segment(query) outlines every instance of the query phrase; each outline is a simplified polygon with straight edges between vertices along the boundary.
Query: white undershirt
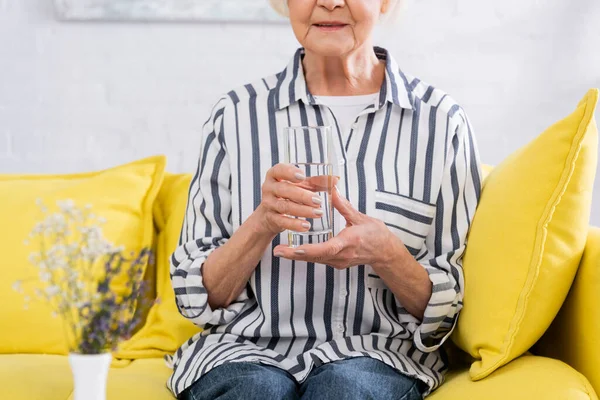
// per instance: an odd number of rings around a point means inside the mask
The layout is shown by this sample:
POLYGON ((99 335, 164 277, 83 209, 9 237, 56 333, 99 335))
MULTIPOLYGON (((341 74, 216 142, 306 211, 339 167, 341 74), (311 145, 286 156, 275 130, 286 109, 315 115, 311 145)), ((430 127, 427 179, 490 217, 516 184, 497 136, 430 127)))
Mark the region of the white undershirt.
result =
POLYGON ((375 102, 379 95, 379 93, 373 93, 375 94, 348 96, 314 96, 318 103, 328 106, 331 110, 340 126, 343 137, 347 137, 350 131, 350 127, 356 119, 359 113, 367 107, 375 102))

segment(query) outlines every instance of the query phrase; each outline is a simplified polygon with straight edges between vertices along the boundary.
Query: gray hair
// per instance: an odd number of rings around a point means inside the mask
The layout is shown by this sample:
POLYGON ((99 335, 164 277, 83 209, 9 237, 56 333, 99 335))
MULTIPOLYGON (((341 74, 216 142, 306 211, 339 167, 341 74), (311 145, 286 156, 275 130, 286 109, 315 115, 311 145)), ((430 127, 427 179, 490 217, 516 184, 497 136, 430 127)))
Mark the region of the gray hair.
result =
MULTIPOLYGON (((394 22, 398 20, 405 5, 406 1, 404 0, 390 0, 390 6, 388 12, 382 16, 381 20, 387 22, 394 22)), ((271 7, 279 14, 285 17, 289 17, 289 11, 287 3, 288 0, 269 0, 271 7)))

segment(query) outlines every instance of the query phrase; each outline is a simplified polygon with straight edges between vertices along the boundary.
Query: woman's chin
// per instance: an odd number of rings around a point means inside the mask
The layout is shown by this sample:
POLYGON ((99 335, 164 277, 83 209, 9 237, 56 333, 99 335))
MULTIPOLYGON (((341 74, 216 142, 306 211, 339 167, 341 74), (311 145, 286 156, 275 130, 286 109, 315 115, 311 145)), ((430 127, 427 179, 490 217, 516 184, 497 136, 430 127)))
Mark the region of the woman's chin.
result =
POLYGON ((349 43, 341 42, 338 40, 335 41, 331 40, 321 40, 316 43, 306 43, 304 47, 309 51, 321 56, 332 57, 341 56, 350 52, 354 48, 353 43, 349 43))

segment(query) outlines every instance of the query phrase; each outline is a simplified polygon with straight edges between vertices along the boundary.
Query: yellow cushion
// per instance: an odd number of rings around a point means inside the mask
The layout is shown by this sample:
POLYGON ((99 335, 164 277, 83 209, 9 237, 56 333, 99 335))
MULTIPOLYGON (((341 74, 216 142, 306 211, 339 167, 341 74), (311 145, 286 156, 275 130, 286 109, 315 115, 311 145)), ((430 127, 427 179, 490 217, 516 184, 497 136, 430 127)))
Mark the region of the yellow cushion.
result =
MULTIPOLYGON (((495 372, 487 379, 477 382, 470 381, 468 370, 450 371, 444 384, 426 399, 435 400, 460 400, 464 399, 511 400, 551 399, 572 400, 598 400, 586 378, 562 362, 543 357, 523 356, 495 372)), ((54 355, 0 355, 0 399, 23 400, 36 399, 59 400, 72 399, 72 378, 67 356, 54 355)), ((166 367, 162 359, 135 360, 125 368, 110 368, 107 384, 107 399, 114 400, 144 399, 151 400, 174 400, 165 384, 172 371, 166 367)))
POLYGON ((127 359, 135 359, 161 356, 174 353, 180 345, 201 330, 182 316, 177 309, 174 292, 170 280, 170 258, 178 243, 187 203, 187 199, 191 176, 167 174, 156 201, 154 209, 155 221, 158 231, 156 269, 156 290, 160 301, 151 308, 144 325, 131 339, 120 348, 115 357, 127 359))
MULTIPOLYGON (((123 246, 126 251, 137 251, 152 245, 154 231, 152 211, 153 204, 163 179, 165 160, 164 156, 155 156, 103 171, 68 175, 0 175, 0 255, 0 319, 2 327, 0 331, 0 353, 37 353, 64 354, 68 351, 61 319, 52 317, 50 306, 33 296, 33 289, 41 286, 37 268, 28 262, 28 255, 37 249, 37 242, 25 246, 24 241, 42 215, 36 204, 36 199, 40 199, 52 210, 57 200, 71 199, 80 207, 90 203, 95 214, 106 219, 103 229, 104 236, 114 244, 123 246), (24 295, 11 290, 13 283, 20 279, 33 279, 23 287, 28 293, 32 293, 32 300, 28 310, 24 310, 24 295)), ((124 278, 121 285, 110 286, 113 290, 123 293, 127 291, 127 282, 124 278)))
POLYGON ((542 335, 558 312, 570 288, 584 249, 590 214, 592 190, 597 161, 598 134, 593 114, 598 98, 598 89, 589 91, 572 114, 549 128, 535 140, 511 155, 503 162, 494 168, 486 179, 479 205, 473 220, 463 261, 465 276, 465 301, 453 338, 458 346, 475 358, 470 371, 473 380, 482 379, 498 368, 527 351, 542 335))
POLYGON ((163 359, 158 358, 133 361, 129 366, 122 368, 110 368, 107 383, 107 399, 112 400, 129 400, 133 399, 156 400, 174 400, 175 398, 166 386, 166 383, 172 372, 166 365, 163 359))
POLYGON ((48 400, 66 400, 73 391, 72 377, 67 356, 53 355, 37 355, 11 354, 7 355, 1 354, 0 359, 0 399, 15 400, 41 399, 48 400))
MULTIPOLYGON (((73 385, 72 375, 67 356, 52 355, 15 354, 13 355, 0 355, 0 399, 7 400, 30 400, 34 399, 55 400, 63 400, 72 399, 73 385)), ((166 382, 172 371, 167 367, 162 359, 136 360, 123 368, 110 368, 107 383, 107 400, 128 400, 133 399, 156 400, 174 400, 173 396, 166 386, 166 382)))
POLYGON ((585 377, 563 362, 543 357, 523 356, 496 371, 487 378, 474 383, 470 378, 468 370, 449 371, 445 383, 430 395, 426 400, 457 400, 470 399, 477 400, 481 399, 490 400, 533 400, 544 399, 577 400, 598 400, 597 396, 585 377))

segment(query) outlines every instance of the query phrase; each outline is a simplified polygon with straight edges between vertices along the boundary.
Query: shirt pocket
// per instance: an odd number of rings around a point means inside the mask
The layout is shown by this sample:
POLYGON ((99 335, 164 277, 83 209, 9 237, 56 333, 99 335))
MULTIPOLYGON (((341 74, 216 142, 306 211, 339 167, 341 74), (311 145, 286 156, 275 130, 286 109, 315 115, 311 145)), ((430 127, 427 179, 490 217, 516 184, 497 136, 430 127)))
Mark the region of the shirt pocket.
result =
POLYGON ((406 196, 398 194, 377 190, 374 194, 374 202, 375 216, 384 222, 390 231, 396 235, 404 244, 412 255, 416 257, 424 245, 425 239, 433 222, 436 210, 436 205, 424 202, 420 200, 406 196))
MULTIPOLYGON (((372 208, 374 211, 374 216, 384 222, 390 231, 398 237, 404 244, 412 256, 416 258, 418 254, 422 252, 427 235, 433 222, 436 210, 436 205, 424 202, 420 200, 403 195, 379 190, 376 190, 372 198, 372 208)), ((367 269, 367 287, 385 289, 387 287, 382 279, 377 275, 370 265, 367 269)))

